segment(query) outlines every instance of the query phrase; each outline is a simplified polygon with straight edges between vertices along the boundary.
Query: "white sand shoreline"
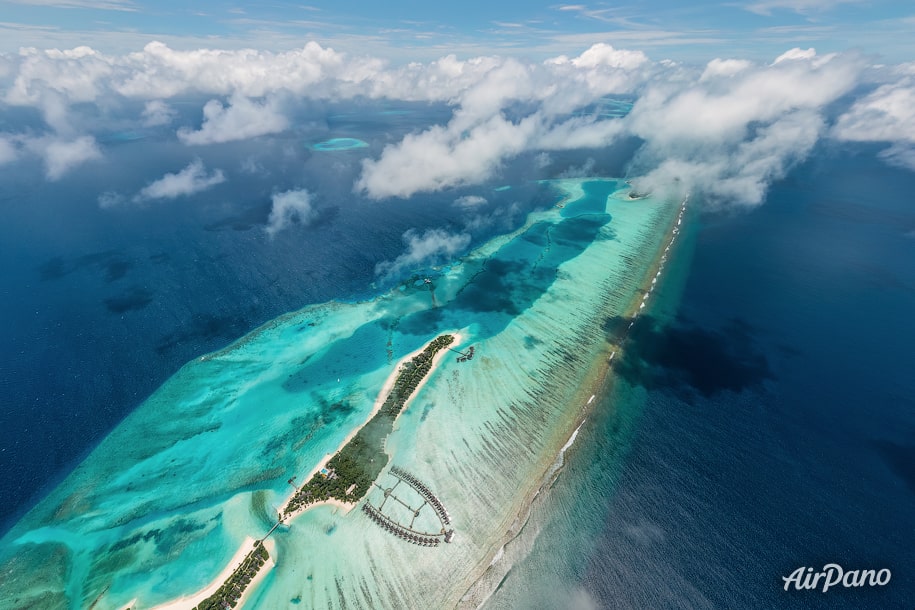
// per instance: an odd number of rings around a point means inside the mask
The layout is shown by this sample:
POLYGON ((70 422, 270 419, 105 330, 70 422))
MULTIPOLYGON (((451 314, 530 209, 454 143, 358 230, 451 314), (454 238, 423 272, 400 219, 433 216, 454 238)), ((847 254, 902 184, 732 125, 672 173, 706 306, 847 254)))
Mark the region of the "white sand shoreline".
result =
MULTIPOLYGON (((324 458, 302 479, 302 485, 306 484, 315 474, 325 467, 328 461, 345 447, 355 436, 381 409, 394 386, 403 365, 424 351, 428 343, 401 358, 396 364, 377 395, 371 411, 362 425, 352 430, 333 452, 325 454, 324 458)), ((287 523, 311 508, 323 505, 332 505, 348 511, 355 507, 357 503, 348 503, 332 498, 302 507, 282 519, 282 522, 287 523)), ((447 349, 440 350, 434 355, 429 372, 425 375, 404 404, 401 413, 405 410, 436 369, 447 349)), ((444 332, 437 335, 451 335, 454 339, 448 348, 454 348, 462 343, 463 337, 459 332, 444 332)), ((298 487, 284 499, 281 506, 286 506, 298 490, 298 487)))
MULTIPOLYGON (((190 610, 218 590, 254 547, 255 538, 248 536, 225 568, 204 588, 193 594, 184 596, 161 605, 155 606, 153 610, 190 610)), ((381 409, 394 386, 403 365, 425 350, 428 344, 406 355, 399 360, 383 385, 376 398, 371 411, 363 424, 356 428, 347 435, 335 451, 327 454, 302 480, 303 484, 307 483, 328 461, 348 444, 354 437, 381 409)), ((357 503, 347 503, 332 497, 300 508, 281 519, 280 523, 287 524, 308 510, 320 506, 333 506, 348 512, 355 507, 357 503)), ((274 554, 275 545, 267 539, 264 543, 270 554, 270 558, 247 587, 236 608, 242 608, 251 591, 260 583, 266 573, 275 565, 274 554)), ((448 349, 444 348, 438 351, 433 357, 430 369, 405 402, 401 411, 405 410, 438 366, 448 349)), ((447 348, 455 348, 462 342, 463 336, 458 332, 443 332, 437 336, 450 335, 455 339, 447 348)), ((298 487, 283 500, 281 507, 286 506, 298 490, 298 487)))
POLYGON ((216 592, 242 562, 246 556, 254 547, 256 540, 249 535, 223 570, 205 587, 195 593, 181 597, 161 605, 155 606, 152 610, 185 610, 193 608, 216 592))

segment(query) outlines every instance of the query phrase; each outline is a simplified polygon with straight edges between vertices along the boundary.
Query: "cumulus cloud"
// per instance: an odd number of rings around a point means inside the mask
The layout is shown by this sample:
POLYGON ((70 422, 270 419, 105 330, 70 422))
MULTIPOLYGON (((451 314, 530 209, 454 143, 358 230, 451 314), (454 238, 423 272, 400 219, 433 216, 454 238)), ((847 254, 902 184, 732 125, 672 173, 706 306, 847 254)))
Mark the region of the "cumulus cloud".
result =
MULTIPOLYGON (((633 70, 640 67, 649 61, 647 56, 643 52, 618 49, 604 43, 597 43, 589 48, 578 57, 570 61, 577 68, 595 68, 601 66, 608 66, 614 68, 620 68, 628 70, 633 70)), ((559 59, 556 63, 563 63, 559 59)))
POLYGON ((292 190, 272 195, 272 207, 268 219, 266 231, 272 238, 276 233, 293 224, 307 225, 314 220, 316 213, 312 206, 310 194, 306 189, 292 190))
POLYGON ((915 80, 906 79, 899 82, 881 86, 863 99, 855 102, 851 109, 842 115, 837 122, 833 134, 839 139, 851 141, 878 141, 915 143, 915 80))
POLYGON ((574 59, 562 56, 538 65, 526 65, 514 60, 465 62, 447 62, 449 71, 460 77, 470 71, 477 78, 450 101, 457 107, 450 121, 407 136, 398 143, 386 147, 379 159, 366 159, 356 189, 373 198, 408 197, 417 192, 437 190, 485 181, 495 175, 504 161, 526 151, 545 151, 607 146, 623 132, 622 124, 615 120, 603 120, 596 116, 569 117, 569 113, 610 93, 629 93, 652 72, 639 70, 647 59, 641 52, 618 51, 607 45, 598 43, 574 59), (534 110, 520 118, 509 118, 507 110, 518 103, 534 105, 534 110))
POLYGON ((412 229, 404 233, 403 238, 404 242, 407 247, 406 251, 392 261, 384 261, 376 265, 375 274, 386 280, 400 275, 404 272, 423 266, 431 265, 449 260, 466 249, 470 242, 471 238, 469 234, 453 234, 441 229, 430 229, 421 234, 412 229))
POLYGON ((880 157, 890 164, 909 169, 915 170, 915 72, 911 63, 890 71, 889 76, 895 81, 878 87, 863 98, 858 100, 835 122, 831 135, 840 141, 868 142, 885 142, 891 145, 880 153, 880 157))
POLYGON ((47 136, 36 138, 30 138, 25 140, 26 147, 43 158, 48 180, 57 181, 72 169, 89 161, 100 159, 102 154, 94 138, 90 136, 84 136, 73 139, 65 139, 57 137, 47 136))
POLYGON ((226 107, 217 100, 211 100, 203 107, 204 121, 199 131, 183 129, 178 131, 178 136, 185 144, 200 145, 226 142, 245 139, 284 131, 288 126, 288 121, 279 109, 276 99, 271 99, 258 103, 244 97, 235 96, 226 107))
POLYGON ((225 181, 225 177, 222 171, 218 169, 209 174, 201 159, 196 159, 178 173, 167 173, 161 178, 145 186, 133 199, 136 202, 154 199, 172 199, 182 196, 187 196, 201 192, 225 181))
MULTIPOLYGON (((287 52, 204 49, 181 51, 155 41, 136 53, 111 57, 84 46, 66 51, 25 49, 8 64, 2 95, 5 103, 38 107, 57 142, 82 142, 74 119, 78 103, 125 100, 146 103, 141 122, 165 125, 172 117, 168 100, 181 96, 208 99, 199 128, 178 130, 178 138, 187 145, 205 145, 278 133, 290 128, 293 105, 304 99, 332 100, 362 98, 446 103, 452 110, 450 118, 387 145, 379 154, 365 160, 353 188, 371 198, 408 197, 417 193, 469 186, 495 178, 507 161, 526 153, 543 165, 552 151, 606 147, 622 138, 642 143, 629 174, 647 188, 671 187, 705 192, 718 201, 751 204, 761 201, 768 184, 801 159, 826 132, 838 139, 888 141, 887 160, 907 166, 911 164, 914 69, 896 74, 895 80, 857 101, 833 128, 826 119, 826 109, 862 84, 863 61, 854 54, 818 55, 814 49, 790 49, 768 64, 720 57, 695 68, 668 60, 652 61, 644 53, 597 43, 575 56, 562 55, 539 63, 499 57, 458 58, 452 54, 432 62, 393 66, 377 58, 348 56, 312 42, 287 52), (622 118, 586 112, 612 94, 636 100, 630 113, 622 118)), ((783 8, 807 11, 836 4, 827 0, 761 0, 752 4, 758 12, 783 8)), ((222 173, 207 174, 201 163, 172 176, 171 182, 211 185, 222 173)))
POLYGON ((537 128, 536 118, 528 118, 516 123, 496 114, 464 132, 455 120, 446 127, 436 126, 418 134, 409 134, 400 143, 386 147, 378 160, 367 159, 363 163, 363 174, 355 186, 373 198, 397 196, 407 197, 419 191, 433 191, 448 187, 479 183, 491 177, 505 156, 521 153, 527 147, 528 141, 537 128))
POLYGON ((653 83, 647 87, 627 118, 628 128, 646 142, 638 156, 636 184, 643 190, 670 188, 701 192, 714 203, 758 204, 762 201, 769 183, 782 176, 795 163, 805 158, 825 130, 824 107, 849 91, 857 82, 863 66, 857 57, 821 57, 805 52, 790 53, 792 61, 779 61, 767 66, 746 66, 723 81, 717 78, 700 78, 694 83, 653 83))
POLYGON ((749 68, 752 66, 752 62, 745 60, 716 58, 710 61, 707 65, 699 80, 703 82, 716 77, 727 77, 732 76, 749 68))
POLYGON ((150 100, 145 104, 142 116, 144 126, 150 127, 170 124, 177 113, 167 104, 161 100, 150 100))

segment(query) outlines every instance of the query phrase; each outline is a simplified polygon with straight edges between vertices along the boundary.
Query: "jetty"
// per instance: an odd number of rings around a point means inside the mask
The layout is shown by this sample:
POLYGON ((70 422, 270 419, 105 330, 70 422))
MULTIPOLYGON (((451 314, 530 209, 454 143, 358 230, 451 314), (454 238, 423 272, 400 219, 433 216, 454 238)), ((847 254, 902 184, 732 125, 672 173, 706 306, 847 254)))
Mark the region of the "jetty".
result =
POLYGON ((439 498, 430 490, 428 486, 416 477, 403 469, 393 465, 387 474, 397 479, 392 486, 386 487, 373 483, 383 494, 383 498, 377 507, 373 505, 367 500, 361 508, 372 520, 386 531, 406 541, 423 546, 437 546, 442 541, 449 543, 454 539, 454 530, 448 527, 451 523, 450 515, 439 498), (436 532, 422 531, 415 528, 415 520, 426 506, 430 507, 440 522, 441 528, 436 532), (388 500, 402 504, 413 517, 408 524, 399 522, 384 511, 388 500), (410 487, 422 498, 423 504, 415 508, 398 496, 395 489, 402 483, 410 487))

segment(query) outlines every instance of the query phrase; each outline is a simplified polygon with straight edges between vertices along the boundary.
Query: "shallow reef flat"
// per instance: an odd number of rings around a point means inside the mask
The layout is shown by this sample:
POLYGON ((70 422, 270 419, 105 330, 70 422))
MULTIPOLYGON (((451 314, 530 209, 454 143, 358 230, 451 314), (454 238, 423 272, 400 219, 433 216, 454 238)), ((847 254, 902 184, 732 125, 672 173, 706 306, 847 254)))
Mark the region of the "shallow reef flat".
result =
POLYGON ((319 506, 272 532, 276 564, 247 599, 246 607, 445 607, 478 602, 486 592, 473 585, 492 560, 517 517, 577 424, 607 362, 609 321, 633 311, 675 224, 680 202, 649 197, 632 202, 621 180, 556 181, 562 205, 531 214, 522 228, 493 239, 418 285, 411 282, 366 302, 318 304, 278 318, 222 350, 189 363, 113 431, 85 461, 0 541, 0 608, 119 608, 135 600, 136 608, 147 608, 202 589, 222 571, 246 538, 264 536, 290 492, 289 477, 305 475, 368 417, 378 392, 396 362, 446 330, 458 330, 476 355, 460 363, 458 353, 447 355, 400 417, 385 444, 390 463, 415 474, 447 507, 455 533, 453 542, 432 548, 409 544, 385 531, 361 511, 319 506))

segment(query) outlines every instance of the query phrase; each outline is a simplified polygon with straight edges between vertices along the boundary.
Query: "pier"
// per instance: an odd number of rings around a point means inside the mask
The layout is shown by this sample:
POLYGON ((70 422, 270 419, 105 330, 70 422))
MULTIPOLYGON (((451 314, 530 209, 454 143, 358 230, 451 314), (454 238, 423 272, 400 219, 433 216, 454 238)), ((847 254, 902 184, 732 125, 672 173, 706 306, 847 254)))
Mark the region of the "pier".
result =
POLYGON ((438 497, 419 479, 406 471, 394 465, 388 473, 397 480, 391 487, 384 488, 376 483, 372 484, 383 492, 383 498, 377 507, 366 501, 361 508, 372 520, 386 531, 406 541, 422 546, 438 546, 443 539, 447 544, 453 541, 455 531, 447 527, 451 524, 451 516, 438 497), (439 532, 426 532, 413 529, 416 519, 427 505, 431 508, 442 525, 439 532), (413 516, 409 524, 398 522, 385 512, 385 506, 389 501, 397 502, 407 509, 413 516), (415 508, 396 495, 395 490, 402 482, 415 490, 423 502, 419 507, 415 508))
POLYGON ((470 360, 474 358, 475 349, 472 345, 468 347, 466 352, 461 351, 450 347, 448 349, 460 355, 456 362, 462 363, 470 360))

